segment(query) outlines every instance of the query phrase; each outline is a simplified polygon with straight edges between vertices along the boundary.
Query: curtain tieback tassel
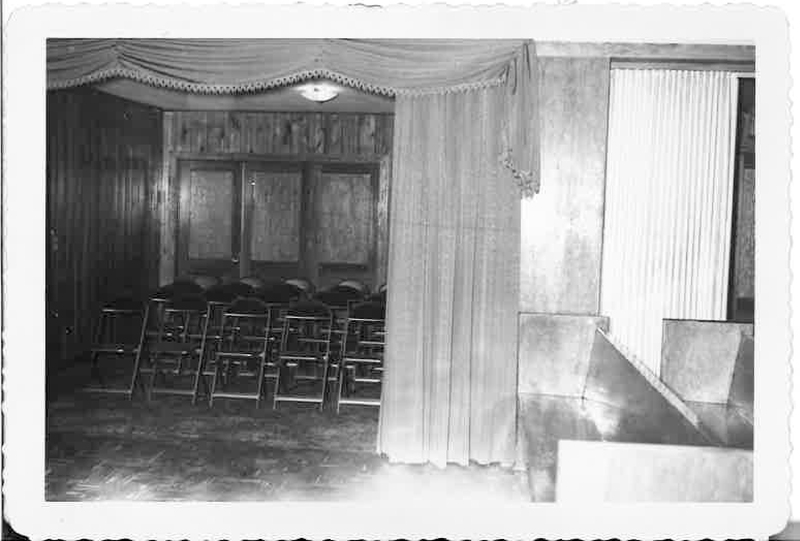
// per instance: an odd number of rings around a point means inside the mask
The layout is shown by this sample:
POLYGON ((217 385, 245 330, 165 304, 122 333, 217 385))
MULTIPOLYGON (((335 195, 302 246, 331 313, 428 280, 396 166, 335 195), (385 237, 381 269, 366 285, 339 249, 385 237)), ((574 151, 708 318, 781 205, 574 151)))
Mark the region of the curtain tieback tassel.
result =
POLYGON ((512 151, 509 149, 501 153, 500 160, 501 165, 510 171, 519 189, 522 198, 528 199, 539 193, 540 187, 539 178, 534 177, 533 173, 529 171, 518 169, 513 162, 512 151))

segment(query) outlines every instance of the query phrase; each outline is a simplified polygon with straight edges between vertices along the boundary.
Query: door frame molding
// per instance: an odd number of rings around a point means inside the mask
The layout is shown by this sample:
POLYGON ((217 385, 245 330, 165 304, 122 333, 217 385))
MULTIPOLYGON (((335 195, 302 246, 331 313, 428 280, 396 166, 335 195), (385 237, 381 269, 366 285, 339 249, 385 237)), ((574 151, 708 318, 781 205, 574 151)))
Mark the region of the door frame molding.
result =
MULTIPOLYGON (((238 202, 239 273, 240 277, 252 272, 252 263, 249 259, 249 246, 244 249, 250 233, 244 219, 249 211, 247 205, 251 204, 252 194, 247 176, 248 165, 259 164, 273 167, 277 170, 296 170, 300 168, 302 172, 302 186, 300 230, 300 268, 316 263, 306 261, 306 237, 309 228, 304 219, 307 211, 308 189, 316 172, 349 172, 370 174, 373 190, 373 218, 376 223, 373 233, 370 265, 376 269, 381 257, 376 252, 380 249, 378 216, 380 203, 381 172, 386 155, 345 155, 331 156, 311 154, 295 154, 291 155, 238 153, 220 153, 212 154, 192 152, 173 152, 170 159, 171 203, 167 209, 174 227, 174 265, 173 280, 187 272, 186 266, 188 245, 182 236, 187 232, 183 224, 182 211, 188 200, 188 194, 184 194, 184 176, 193 163, 213 168, 218 167, 233 171, 239 187, 235 194, 238 202)), ((308 278, 318 278, 319 269, 301 268, 302 272, 315 275, 308 278)), ((385 227, 390 227, 390 217, 385 227)))

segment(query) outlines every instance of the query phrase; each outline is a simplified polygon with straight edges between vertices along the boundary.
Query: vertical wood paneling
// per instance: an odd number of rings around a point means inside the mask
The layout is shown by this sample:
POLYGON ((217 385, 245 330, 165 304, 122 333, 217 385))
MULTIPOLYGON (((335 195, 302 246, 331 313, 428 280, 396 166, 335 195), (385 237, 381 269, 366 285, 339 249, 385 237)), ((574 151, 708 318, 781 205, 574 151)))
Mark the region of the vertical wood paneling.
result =
POLYGON ((171 157, 175 150, 174 144, 175 120, 176 113, 165 111, 163 125, 163 139, 165 143, 164 151, 162 156, 161 171, 158 181, 157 197, 158 221, 158 230, 160 250, 159 261, 159 285, 164 285, 170 282, 173 277, 175 268, 175 232, 173 226, 171 207, 172 192, 171 187, 171 157))
POLYGON ((242 143, 242 114, 236 111, 232 111, 227 114, 227 139, 228 143, 227 147, 229 152, 234 152, 236 153, 243 152, 242 143))
POLYGON ((328 118, 328 142, 327 149, 328 153, 335 155, 343 153, 342 144, 342 127, 339 114, 331 114, 328 118))
POLYGON ((253 152, 257 154, 264 154, 268 152, 267 145, 267 134, 271 129, 271 124, 269 124, 267 115, 258 115, 254 113, 247 117, 249 121, 253 123, 255 131, 253 145, 253 152))
MULTIPOLYGON (((207 116, 205 112, 200 112, 195 114, 191 113, 191 120, 189 124, 191 132, 190 134, 191 142, 191 146, 190 147, 192 152, 205 152, 208 146, 207 121, 207 116)), ((182 113, 185 115, 189 115, 190 113, 182 113)))
MULTIPOLYGON (((51 233, 50 250, 47 272, 48 296, 48 312, 59 316, 48 320, 48 335, 50 363, 56 363, 84 352, 91 342, 91 330, 102 301, 128 290, 140 293, 156 285, 158 264, 158 223, 150 220, 155 211, 153 189, 157 182, 162 150, 162 120, 157 110, 91 91, 49 92, 47 99, 48 140, 47 163, 48 226, 51 233)), ((170 127, 181 126, 175 140, 184 145, 190 132, 184 129, 184 118, 179 118, 170 127)))
POLYGON ((212 153, 217 153, 224 152, 224 132, 225 112, 208 112, 207 131, 207 152, 212 153))
POLYGON ((252 230, 250 245, 251 260, 267 262, 297 262, 300 258, 300 223, 302 175, 300 171, 254 171, 250 179, 253 185, 252 230))
POLYGON ((233 216, 232 210, 235 197, 234 191, 235 187, 233 173, 226 171, 211 171, 193 170, 190 175, 190 187, 188 205, 190 228, 188 238, 188 256, 193 259, 214 259, 231 257, 233 216))
POLYGON ((325 117, 321 114, 315 114, 310 117, 310 152, 313 154, 325 154, 325 138, 326 134, 325 125, 325 117))
MULTIPOLYGON (((176 266, 178 209, 177 184, 177 154, 191 154, 194 159, 206 155, 236 155, 239 161, 244 154, 267 160, 272 156, 288 157, 297 156, 299 161, 329 160, 348 162, 381 162, 380 186, 376 195, 378 208, 375 245, 380 253, 375 255, 375 281, 385 281, 386 252, 388 245, 388 189, 391 173, 391 161, 387 156, 392 151, 393 115, 382 114, 216 111, 176 111, 164 113, 163 140, 163 158, 159 157, 158 173, 163 179, 159 186, 156 200, 161 202, 158 218, 160 251, 159 280, 163 284, 175 278, 176 266)), ((319 257, 316 238, 301 240, 300 256, 302 271, 313 280, 318 276, 319 257)), ((319 175, 319 168, 311 167, 305 181, 311 193, 306 195, 307 200, 314 201, 315 180, 319 175)), ((303 228, 316 231, 317 216, 308 208, 303 213, 303 228)))
POLYGON ((609 64, 608 58, 541 58, 540 63, 540 125, 542 190, 536 197, 521 201, 520 306, 521 311, 597 315, 599 299, 608 106, 609 64))
POLYGON ((610 318, 610 330, 629 355, 645 363, 657 374, 660 367, 662 319, 666 318, 689 319, 725 319, 727 307, 733 182, 733 163, 735 114, 730 75, 723 72, 668 70, 612 70, 610 107, 601 311, 610 318))
POLYGON ((321 263, 342 263, 368 265, 373 249, 375 214, 374 205, 375 196, 370 174, 330 173, 324 172, 319 178, 314 201, 319 222, 318 226, 317 243, 321 263))
POLYGON ((178 138, 176 148, 179 151, 192 151, 191 139, 192 131, 198 129, 197 126, 190 126, 190 113, 180 112, 180 111, 176 113, 176 119, 177 125, 176 134, 178 138))
POLYGON ((377 218, 377 229, 376 266, 375 285, 378 286, 387 282, 388 260, 389 224, 389 209, 390 203, 389 199, 391 180, 392 154, 385 154, 380 163, 378 187, 377 218))

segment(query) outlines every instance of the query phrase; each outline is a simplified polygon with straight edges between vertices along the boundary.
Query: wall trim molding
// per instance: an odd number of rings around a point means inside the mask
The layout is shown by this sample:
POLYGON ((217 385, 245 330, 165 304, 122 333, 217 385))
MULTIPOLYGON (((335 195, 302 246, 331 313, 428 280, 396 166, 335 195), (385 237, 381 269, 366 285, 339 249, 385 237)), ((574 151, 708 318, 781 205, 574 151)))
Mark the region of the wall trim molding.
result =
POLYGON ((719 63, 755 63, 756 53, 754 45, 740 44, 635 43, 557 42, 543 41, 536 43, 537 55, 541 57, 609 57, 614 61, 625 60, 672 61, 687 61, 719 63))

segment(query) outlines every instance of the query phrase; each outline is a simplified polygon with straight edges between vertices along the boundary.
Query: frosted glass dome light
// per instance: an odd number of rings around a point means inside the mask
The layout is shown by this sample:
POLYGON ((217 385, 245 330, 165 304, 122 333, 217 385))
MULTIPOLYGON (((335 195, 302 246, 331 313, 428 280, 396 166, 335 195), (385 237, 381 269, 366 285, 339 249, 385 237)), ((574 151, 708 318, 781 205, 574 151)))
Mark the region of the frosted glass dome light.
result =
POLYGON ((325 81, 315 81, 301 85, 297 87, 298 92, 305 98, 311 101, 322 103, 329 101, 337 97, 341 89, 335 84, 325 81))

